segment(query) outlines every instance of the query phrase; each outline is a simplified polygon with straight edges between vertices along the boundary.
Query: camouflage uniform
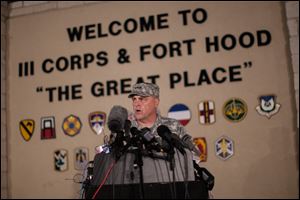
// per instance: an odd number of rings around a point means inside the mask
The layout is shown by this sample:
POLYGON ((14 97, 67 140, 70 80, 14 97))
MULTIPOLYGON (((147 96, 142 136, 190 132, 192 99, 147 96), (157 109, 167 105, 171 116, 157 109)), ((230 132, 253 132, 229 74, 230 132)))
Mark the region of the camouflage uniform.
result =
MULTIPOLYGON (((160 125, 164 125, 168 127, 172 133, 177 134, 181 139, 184 135, 188 134, 187 132, 181 124, 175 119, 168 118, 166 117, 162 117, 157 111, 157 118, 154 124, 150 129, 152 134, 157 138, 155 139, 161 140, 161 137, 157 134, 157 129, 160 125)), ((128 97, 130 98, 136 95, 141 96, 153 96, 157 98, 159 98, 159 88, 157 85, 150 83, 139 83, 134 85, 132 91, 129 95, 128 97)), ((132 127, 137 127, 138 129, 140 128, 138 125, 137 121, 133 118, 131 119, 132 125, 132 127)))
MULTIPOLYGON (((158 134, 157 131, 157 129, 160 125, 164 125, 168 127, 172 133, 177 134, 181 139, 184 135, 188 134, 187 132, 181 124, 175 119, 164 117, 162 117, 158 112, 156 121, 152 127, 150 129, 151 132, 155 137, 158 141, 162 139, 161 138, 158 134)), ((132 127, 137 127, 139 130, 139 128, 138 124, 136 120, 132 120, 132 127)))

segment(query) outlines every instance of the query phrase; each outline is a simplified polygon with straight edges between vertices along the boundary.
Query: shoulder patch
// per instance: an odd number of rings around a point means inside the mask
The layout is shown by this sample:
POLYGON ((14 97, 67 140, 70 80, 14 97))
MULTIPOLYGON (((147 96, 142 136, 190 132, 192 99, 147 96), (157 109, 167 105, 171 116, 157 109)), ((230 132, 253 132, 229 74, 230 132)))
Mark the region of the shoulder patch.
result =
POLYGON ((189 122, 191 118, 191 113, 189 109, 186 105, 182 104, 175 104, 169 109, 168 113, 168 117, 171 118, 178 120, 183 126, 186 126, 189 122))
POLYGON ((75 148, 74 153, 75 151, 75 169, 78 170, 82 170, 86 169, 87 163, 88 165, 89 159, 88 148, 82 147, 77 147, 79 148, 75 148))
POLYGON ((210 100, 208 101, 204 101, 200 102, 198 106, 199 112, 199 120, 200 124, 211 124, 215 123, 216 119, 215 114, 215 109, 214 102, 210 100))
POLYGON ((80 130, 81 130, 82 124, 79 117, 76 116, 71 114, 72 115, 70 115, 64 119, 62 126, 62 128, 65 134, 69 136, 73 136, 72 137, 78 134, 79 134, 80 130))
POLYGON ((104 126, 106 122, 106 114, 105 112, 97 111, 95 112, 93 112, 89 114, 89 124, 91 128, 96 135, 100 135, 103 132, 104 126))
POLYGON ((259 99, 258 97, 260 103, 256 108, 256 110, 260 115, 265 116, 269 119, 274 115, 279 112, 279 110, 281 106, 280 104, 276 103, 276 96, 274 95, 261 95, 263 96, 259 96, 259 99))
POLYGON ((233 156, 234 151, 233 142, 231 139, 225 136, 221 136, 220 138, 216 140, 215 144, 215 148, 216 156, 221 159, 224 160, 226 160, 233 156))
POLYGON ((247 106, 245 102, 242 99, 238 98, 232 98, 228 100, 227 100, 224 105, 223 108, 223 113, 226 119, 232 122, 239 122, 243 120, 246 116, 247 112, 247 106))
POLYGON ((59 149, 54 152, 54 165, 55 171, 61 171, 59 172, 66 171, 68 167, 68 154, 67 150, 63 149, 59 149))
POLYGON ((199 157, 199 161, 202 162, 206 162, 207 160, 207 145, 205 137, 197 137, 199 138, 194 138, 193 141, 196 145, 201 153, 199 157))
POLYGON ((35 125, 35 121, 31 119, 24 119, 19 122, 19 126, 20 132, 22 136, 25 141, 29 141, 31 138, 34 132, 35 125))
POLYGON ((55 118, 51 116, 49 117, 42 117, 41 120, 41 139, 51 139, 56 138, 55 123, 55 118))

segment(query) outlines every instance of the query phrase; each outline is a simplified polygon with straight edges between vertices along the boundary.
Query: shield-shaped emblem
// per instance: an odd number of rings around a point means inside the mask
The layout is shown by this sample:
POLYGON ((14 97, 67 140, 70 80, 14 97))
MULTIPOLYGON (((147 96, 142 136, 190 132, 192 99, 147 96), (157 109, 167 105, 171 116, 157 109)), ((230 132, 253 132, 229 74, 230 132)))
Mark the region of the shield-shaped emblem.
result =
POLYGON ((19 122, 19 126, 20 132, 22 136, 25 141, 29 141, 31 138, 34 132, 35 124, 34 120, 30 119, 25 119, 19 122))
POLYGON ((64 119, 62 126, 62 128, 65 134, 69 136, 74 136, 78 134, 79 134, 80 130, 81 130, 82 124, 79 117, 76 116, 71 114, 72 115, 70 115, 64 119))
POLYGON ((97 133, 95 134, 100 135, 103 131, 106 120, 106 113, 99 111, 95 111, 97 112, 93 112, 89 114, 89 122, 90 126, 94 133, 97 133))
POLYGON ((193 141, 196 145, 201 153, 199 157, 199 161, 202 162, 208 161, 207 160, 207 146, 206 139, 204 137, 200 137, 198 138, 194 138, 193 141))
POLYGON ((237 98, 231 98, 224 104, 223 109, 223 113, 226 119, 233 122, 238 122, 244 119, 247 113, 247 106, 245 102, 241 99, 237 98))
POLYGON ((82 147, 78 147, 80 148, 75 148, 75 169, 78 170, 82 170, 86 169, 86 167, 89 161, 87 160, 89 159, 88 156, 88 148, 82 147))
POLYGON ((41 139, 49 139, 56 138, 55 125, 55 118, 53 117, 42 117, 41 120, 41 139))
POLYGON ((233 141, 229 138, 225 136, 221 136, 215 143, 215 149, 217 157, 218 157, 223 160, 227 160, 228 159, 232 156, 234 152, 233 145, 233 141))
POLYGON ((66 171, 68 166, 68 155, 67 150, 63 149, 59 149, 54 152, 54 166, 56 171, 66 171))
POLYGON ((260 106, 259 104, 256 108, 256 109, 259 114, 263 116, 265 116, 269 119, 275 114, 279 111, 281 105, 277 103, 276 102, 276 96, 274 95, 263 95, 259 97, 260 106))
POLYGON ((211 124, 215 122, 215 109, 214 102, 212 101, 204 101, 199 103, 199 120, 200 124, 211 124))

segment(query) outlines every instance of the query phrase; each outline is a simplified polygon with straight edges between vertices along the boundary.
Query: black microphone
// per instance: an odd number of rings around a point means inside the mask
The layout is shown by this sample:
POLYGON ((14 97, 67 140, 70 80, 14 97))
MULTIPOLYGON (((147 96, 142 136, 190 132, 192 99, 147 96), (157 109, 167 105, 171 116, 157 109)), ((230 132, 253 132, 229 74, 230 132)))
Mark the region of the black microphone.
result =
POLYGON ((146 127, 141 129, 142 130, 137 129, 136 127, 132 127, 130 130, 132 134, 133 135, 141 138, 143 142, 144 143, 147 150, 152 150, 152 149, 157 151, 160 152, 162 148, 157 141, 153 134, 152 135, 150 129, 146 127))
POLYGON ((112 150, 115 154, 116 161, 120 159, 121 156, 125 153, 127 145, 124 143, 128 141, 127 135, 125 136, 126 133, 131 125, 131 122, 127 119, 128 117, 128 113, 127 109, 121 106, 117 105, 111 109, 111 110, 108 117, 108 127, 111 132, 110 141, 111 148, 112 150))
POLYGON ((139 129, 138 131, 137 127, 132 127, 131 126, 130 131, 133 136, 138 136, 139 134, 139 129))
POLYGON ((127 109, 121 106, 116 105, 115 107, 114 105, 110 112, 108 118, 108 127, 110 131, 114 133, 119 132, 125 129, 126 123, 126 121, 128 117, 128 113, 127 109))
POLYGON ((197 148, 196 147, 193 143, 191 139, 193 138, 189 135, 187 134, 185 135, 184 135, 181 139, 186 148, 187 148, 192 151, 198 156, 202 155, 201 154, 200 150, 197 148))
POLYGON ((142 141, 148 143, 155 137, 153 136, 151 137, 150 129, 148 128, 143 128, 140 130, 136 127, 132 127, 131 126, 130 131, 134 138, 135 137, 144 140, 142 141))
POLYGON ((140 133, 143 139, 146 143, 150 143, 155 141, 155 139, 154 135, 152 135, 149 128, 142 128, 140 133))
POLYGON ((158 135, 162 137, 169 145, 175 147, 183 154, 185 154, 184 146, 182 142, 178 136, 170 131, 168 127, 164 125, 160 125, 157 129, 158 135))

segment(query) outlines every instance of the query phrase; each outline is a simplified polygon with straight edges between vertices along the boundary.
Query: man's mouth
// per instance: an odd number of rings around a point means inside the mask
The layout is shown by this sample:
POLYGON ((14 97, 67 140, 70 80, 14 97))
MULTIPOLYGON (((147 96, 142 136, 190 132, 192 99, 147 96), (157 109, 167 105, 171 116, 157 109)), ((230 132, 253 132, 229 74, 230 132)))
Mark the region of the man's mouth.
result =
POLYGON ((135 112, 135 113, 139 114, 137 113, 141 113, 141 110, 140 109, 136 109, 135 112))

